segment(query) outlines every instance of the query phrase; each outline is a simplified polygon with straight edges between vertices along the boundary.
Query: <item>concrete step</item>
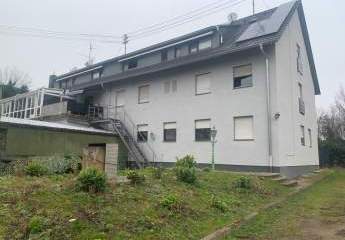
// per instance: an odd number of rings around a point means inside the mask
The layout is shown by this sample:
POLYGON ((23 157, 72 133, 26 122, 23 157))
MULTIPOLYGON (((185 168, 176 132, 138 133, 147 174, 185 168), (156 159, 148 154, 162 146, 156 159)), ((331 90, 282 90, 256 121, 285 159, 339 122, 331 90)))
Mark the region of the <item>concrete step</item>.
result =
POLYGON ((315 174, 321 173, 321 170, 314 170, 313 173, 317 173, 315 174))
POLYGON ((291 187, 294 187, 298 185, 298 182, 295 180, 289 180, 282 183, 283 186, 291 187))
POLYGON ((281 176, 274 178, 271 180, 279 182, 283 182, 287 180, 285 177, 281 176))

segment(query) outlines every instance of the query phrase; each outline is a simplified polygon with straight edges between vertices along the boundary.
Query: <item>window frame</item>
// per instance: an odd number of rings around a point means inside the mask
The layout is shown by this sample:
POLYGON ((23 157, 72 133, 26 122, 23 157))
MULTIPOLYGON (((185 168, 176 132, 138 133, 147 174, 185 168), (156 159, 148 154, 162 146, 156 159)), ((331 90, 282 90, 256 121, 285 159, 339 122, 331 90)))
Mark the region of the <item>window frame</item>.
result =
POLYGON ((304 125, 300 125, 300 134, 301 134, 300 138, 300 142, 302 146, 306 146, 305 141, 305 126, 304 125))
POLYGON ((208 38, 200 39, 198 42, 198 51, 203 51, 209 49, 213 48, 212 47, 212 38, 210 37, 206 37, 208 38), (204 48, 200 48, 200 45, 204 42, 209 42, 210 44, 209 46, 204 48))
POLYGON ((177 140, 177 122, 164 122, 163 125, 163 142, 176 142, 177 140), (173 140, 170 140, 165 137, 167 136, 166 131, 168 131, 169 130, 174 130, 175 135, 173 140), (175 128, 173 129, 166 129, 166 125, 169 124, 173 124, 173 123, 175 124, 175 128))
POLYGON ((309 141, 309 146, 311 149, 313 145, 312 140, 312 131, 309 127, 308 129, 308 133, 309 141))
POLYGON ((195 142, 210 142, 211 140, 211 119, 209 118, 207 119, 198 119, 194 121, 194 134, 195 142), (208 128, 197 128, 196 126, 198 121, 209 121, 210 125, 210 127, 208 128), (201 139, 197 138, 201 135, 197 134, 197 130, 201 130, 201 129, 203 130, 208 129, 208 138, 201 139))
POLYGON ((146 126, 148 128, 149 125, 147 124, 137 124, 137 142, 139 143, 143 143, 148 142, 149 131, 147 128, 147 131, 139 131, 139 127, 142 126, 146 126), (145 133, 147 134, 142 134, 145 133))
POLYGON ((255 131, 254 120, 254 115, 245 115, 241 116, 237 116, 233 117, 233 139, 234 141, 238 141, 241 142, 246 141, 250 142, 251 141, 255 141, 255 133, 254 135, 255 131), (243 118, 251 118, 252 120, 252 138, 236 138, 236 119, 240 119, 243 118))
POLYGON ((297 71, 302 77, 303 75, 303 69, 304 67, 302 57, 302 50, 301 46, 297 43, 296 44, 296 53, 297 51, 296 64, 297 71))
POLYGON ((138 59, 136 58, 132 58, 134 59, 129 59, 127 63, 127 68, 128 70, 132 69, 136 69, 138 66, 138 59), (135 64, 133 65, 130 64, 133 63, 135 62, 135 64))
POLYGON ((198 85, 197 83, 198 81, 198 77, 201 76, 210 74, 211 76, 211 72, 206 72, 204 73, 196 74, 195 77, 195 95, 198 96, 203 95, 210 94, 212 93, 211 88, 211 78, 210 81, 210 85, 209 90, 208 92, 198 93, 198 87, 197 89, 198 85))
POLYGON ((150 84, 146 84, 144 85, 140 85, 138 88, 138 104, 142 104, 149 103, 150 101, 150 84), (141 101, 140 98, 140 89, 145 88, 143 87, 148 87, 148 99, 145 101, 141 101))
POLYGON ((125 96, 124 94, 123 98, 124 96, 124 104, 122 105, 118 105, 118 94, 121 93, 125 94, 126 90, 124 89, 118 89, 120 90, 116 90, 115 101, 115 107, 118 108, 124 107, 126 105, 125 96))
MULTIPOLYGON (((233 66, 232 68, 233 84, 232 83, 233 87, 233 90, 237 90, 238 89, 254 87, 253 69, 253 64, 251 63, 245 63, 247 64, 242 64, 233 66), (236 79, 235 74, 235 69, 237 68, 244 67, 247 66, 251 66, 251 75, 249 75, 246 77, 251 76, 251 85, 249 86, 245 86, 235 87, 235 83, 236 79)), ((240 80, 244 79, 244 78, 243 76, 240 80)))

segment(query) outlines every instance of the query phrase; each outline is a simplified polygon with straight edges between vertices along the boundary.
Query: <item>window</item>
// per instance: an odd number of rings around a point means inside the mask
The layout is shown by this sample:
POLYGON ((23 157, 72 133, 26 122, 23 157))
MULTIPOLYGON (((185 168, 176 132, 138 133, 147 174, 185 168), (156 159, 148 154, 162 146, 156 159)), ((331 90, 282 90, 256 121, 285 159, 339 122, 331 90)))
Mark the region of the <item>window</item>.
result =
POLYGON ((138 103, 148 103, 149 101, 149 85, 144 85, 146 86, 140 86, 138 89, 138 103))
POLYGON ((247 140, 254 140, 254 131, 253 120, 253 116, 245 116, 241 117, 235 117, 234 120, 234 140, 244 141, 247 140))
POLYGON ((301 47, 297 44, 297 70, 302 76, 303 74, 303 64, 301 51, 301 47))
POLYGON ((199 41, 198 49, 201 50, 199 51, 206 49, 211 48, 212 44, 212 42, 210 38, 202 40, 199 41))
POLYGON ((303 115, 305 115, 305 106, 303 98, 303 91, 302 84, 300 83, 298 83, 298 102, 299 112, 303 115))
POLYGON ((101 73, 98 71, 96 72, 92 72, 92 79, 95 80, 100 78, 101 77, 101 73))
POLYGON ((137 141, 140 142, 147 142, 148 138, 148 125, 146 124, 142 124, 137 126, 137 141))
POLYGON ((164 141, 167 142, 176 142, 176 122, 171 122, 167 123, 164 123, 164 141))
POLYGON ((170 92, 170 81, 165 81, 164 84, 164 91, 166 94, 170 92))
POLYGON ((177 90, 177 80, 172 80, 172 92, 176 92, 177 90))
POLYGON ((131 59, 130 61, 129 59, 128 65, 128 69, 132 69, 137 67, 138 66, 138 62, 137 59, 131 59))
POLYGON ((234 89, 240 88, 251 87, 253 86, 252 73, 252 65, 250 64, 248 65, 246 65, 235 67, 233 69, 234 82, 233 85, 234 89))
POLYGON ((194 42, 190 44, 189 47, 189 51, 190 53, 194 53, 198 52, 198 42, 194 42))
POLYGON ((201 74, 196 76, 196 95, 207 94, 211 92, 210 88, 211 82, 210 75, 212 74, 208 73, 204 73, 206 74, 201 74))
POLYGON ((211 139, 211 134, 210 136, 211 128, 211 121, 210 119, 206 119, 204 120, 196 120, 195 123, 195 141, 210 141, 211 139))
POLYGON ((302 124, 300 127, 301 133, 301 145, 304 146, 305 146, 305 128, 302 124))
POLYGON ((312 147, 312 134, 311 129, 308 129, 309 143, 309 147, 312 147))
POLYGON ((175 50, 175 58, 178 58, 182 56, 182 48, 180 47, 176 47, 175 50))
POLYGON ((166 49, 164 49, 163 51, 162 49, 161 56, 161 61, 163 62, 167 61, 168 57, 168 53, 166 49))
POLYGON ((123 107, 125 104, 125 91, 123 90, 119 91, 117 91, 116 94, 116 107, 123 107))

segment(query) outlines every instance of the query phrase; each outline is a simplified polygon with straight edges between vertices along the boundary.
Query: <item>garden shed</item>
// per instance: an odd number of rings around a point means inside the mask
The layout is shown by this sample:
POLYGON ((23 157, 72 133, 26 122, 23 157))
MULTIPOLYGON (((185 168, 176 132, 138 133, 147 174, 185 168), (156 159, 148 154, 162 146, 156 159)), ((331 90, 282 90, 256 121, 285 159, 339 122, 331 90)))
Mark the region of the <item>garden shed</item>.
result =
POLYGON ((40 157, 58 155, 74 155, 83 156, 87 150, 95 146, 102 146, 109 154, 104 156, 104 164, 107 158, 113 163, 117 163, 117 168, 124 168, 128 158, 126 149, 119 138, 112 132, 87 126, 83 126, 50 122, 13 118, 3 118, 0 119, 0 162, 9 162, 15 160, 25 160, 34 157, 40 157), (117 151, 114 153, 114 148, 117 151))

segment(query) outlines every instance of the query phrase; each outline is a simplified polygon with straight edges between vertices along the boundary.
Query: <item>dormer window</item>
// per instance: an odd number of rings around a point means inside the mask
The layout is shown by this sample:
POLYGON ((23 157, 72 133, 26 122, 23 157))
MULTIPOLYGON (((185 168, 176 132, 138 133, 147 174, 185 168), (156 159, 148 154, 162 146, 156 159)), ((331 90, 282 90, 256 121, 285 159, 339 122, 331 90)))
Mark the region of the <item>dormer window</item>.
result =
POLYGON ((175 50, 175 58, 178 58, 182 56, 182 48, 180 47, 176 47, 175 50))
POLYGON ((130 61, 129 59, 128 65, 128 69, 130 69, 137 68, 138 64, 138 63, 137 59, 131 59, 130 61))
POLYGON ((168 60, 168 53, 166 49, 164 49, 163 51, 162 49, 161 56, 161 61, 164 62, 168 60))
POLYGON ((198 47, 199 51, 210 48, 212 47, 212 43, 211 38, 206 38, 208 39, 204 39, 199 41, 199 45, 198 47))
POLYGON ((198 42, 194 42, 190 44, 189 47, 189 51, 190 53, 194 53, 198 52, 198 42))
POLYGON ((101 73, 98 71, 94 72, 92 74, 92 79, 95 80, 100 78, 101 77, 101 73))

